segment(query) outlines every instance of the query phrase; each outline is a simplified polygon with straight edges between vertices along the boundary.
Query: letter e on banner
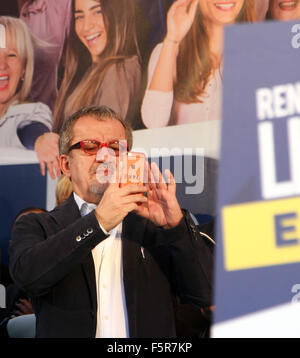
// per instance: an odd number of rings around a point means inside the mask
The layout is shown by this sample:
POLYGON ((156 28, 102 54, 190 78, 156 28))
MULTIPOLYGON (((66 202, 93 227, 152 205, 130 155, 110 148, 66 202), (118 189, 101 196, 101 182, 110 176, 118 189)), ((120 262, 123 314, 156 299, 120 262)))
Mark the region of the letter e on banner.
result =
POLYGON ((286 213, 288 214, 274 215, 275 225, 276 239, 276 243, 278 247, 282 246, 297 245, 299 242, 298 238, 294 237, 290 238, 286 238, 284 234, 287 233, 296 233, 296 227, 293 225, 285 225, 284 220, 290 220, 288 219, 293 220, 291 219, 298 220, 297 213, 286 213))

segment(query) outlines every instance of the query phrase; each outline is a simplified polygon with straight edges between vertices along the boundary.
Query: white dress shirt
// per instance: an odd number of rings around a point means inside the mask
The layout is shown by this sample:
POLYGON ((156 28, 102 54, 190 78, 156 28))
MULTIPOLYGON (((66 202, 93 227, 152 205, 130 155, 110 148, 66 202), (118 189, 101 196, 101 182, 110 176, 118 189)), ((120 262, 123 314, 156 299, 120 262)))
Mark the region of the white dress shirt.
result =
MULTIPOLYGON (((110 236, 97 245, 92 251, 94 263, 95 271, 97 294, 97 319, 96 338, 129 338, 128 320, 125 296, 123 278, 122 245, 121 235, 122 231, 122 223, 121 223, 108 233, 100 226, 103 231, 110 236)), ((74 197, 82 216, 87 214, 96 208, 96 204, 90 204, 83 201, 78 195, 74 193, 74 197)))

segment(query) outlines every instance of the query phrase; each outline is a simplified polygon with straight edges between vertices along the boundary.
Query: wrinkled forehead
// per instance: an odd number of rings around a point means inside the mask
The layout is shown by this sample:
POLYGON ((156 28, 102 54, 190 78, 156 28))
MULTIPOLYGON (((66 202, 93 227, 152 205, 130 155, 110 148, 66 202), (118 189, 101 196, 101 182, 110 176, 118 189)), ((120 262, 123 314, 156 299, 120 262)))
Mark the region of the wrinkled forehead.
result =
POLYGON ((89 115, 80 118, 76 120, 73 126, 72 135, 72 140, 74 142, 86 139, 95 139, 101 141, 105 140, 118 139, 126 139, 126 132, 124 127, 121 122, 114 118, 104 116, 100 118, 96 116, 89 115))

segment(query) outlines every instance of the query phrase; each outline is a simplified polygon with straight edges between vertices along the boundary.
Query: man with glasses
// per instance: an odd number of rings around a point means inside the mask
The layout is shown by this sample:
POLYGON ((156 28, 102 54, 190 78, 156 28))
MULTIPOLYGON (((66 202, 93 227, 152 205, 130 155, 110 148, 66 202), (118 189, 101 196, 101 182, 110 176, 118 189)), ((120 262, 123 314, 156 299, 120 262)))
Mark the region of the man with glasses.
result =
POLYGON ((211 306, 211 252, 186 212, 181 210, 175 195, 176 185, 170 170, 165 172, 169 183, 165 182, 157 166, 153 165, 149 169, 149 182, 145 185, 119 185, 118 172, 120 160, 132 146, 132 133, 126 123, 114 112, 106 107, 85 107, 72 115, 62 128, 60 135, 60 166, 62 171, 72 182, 73 192, 67 201, 48 213, 28 215, 19 220, 14 230, 10 252, 10 268, 14 280, 32 296, 37 319, 37 337, 176 337, 172 299, 173 293, 179 296, 184 303, 191 303, 199 307, 211 306), (109 177, 108 170, 112 170, 116 174, 109 177))

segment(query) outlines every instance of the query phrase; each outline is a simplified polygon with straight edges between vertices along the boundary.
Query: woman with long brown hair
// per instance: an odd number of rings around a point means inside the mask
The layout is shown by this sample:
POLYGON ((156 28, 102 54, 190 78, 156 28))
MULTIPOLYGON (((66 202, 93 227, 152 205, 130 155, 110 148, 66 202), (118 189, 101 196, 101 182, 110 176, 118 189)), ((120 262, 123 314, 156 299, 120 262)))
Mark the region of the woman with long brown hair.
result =
POLYGON ((223 50, 223 33, 224 25, 239 22, 252 22, 255 18, 255 11, 254 0, 177 0, 171 6, 167 15, 167 33, 163 42, 154 49, 149 62, 148 73, 148 84, 142 107, 142 118, 144 123, 148 128, 163 127, 167 125, 183 124, 220 118, 222 78, 221 74, 223 50))
MULTIPOLYGON (((138 119, 141 79, 140 59, 136 36, 135 23, 135 8, 133 0, 72 0, 72 17, 69 36, 66 43, 65 69, 63 79, 58 94, 54 110, 54 118, 53 131, 57 134, 67 118, 77 110, 84 106, 91 105, 106 105, 121 115, 125 120, 134 129, 138 126, 139 118, 138 119)), ((58 161, 56 161, 56 168, 59 168, 58 161)))
POLYGON ((62 82, 54 112, 54 131, 58 131, 66 118, 76 110, 87 105, 106 105, 122 115, 122 117, 134 127, 137 119, 138 99, 141 80, 141 73, 135 27, 134 5, 132 0, 73 0, 73 17, 66 52, 66 64, 64 77, 62 82))

